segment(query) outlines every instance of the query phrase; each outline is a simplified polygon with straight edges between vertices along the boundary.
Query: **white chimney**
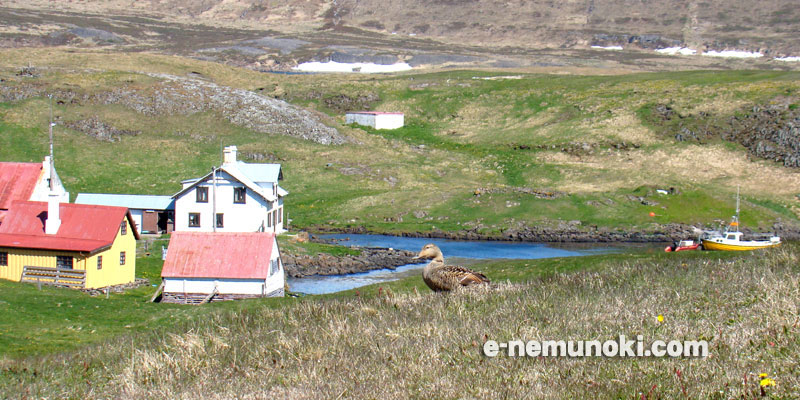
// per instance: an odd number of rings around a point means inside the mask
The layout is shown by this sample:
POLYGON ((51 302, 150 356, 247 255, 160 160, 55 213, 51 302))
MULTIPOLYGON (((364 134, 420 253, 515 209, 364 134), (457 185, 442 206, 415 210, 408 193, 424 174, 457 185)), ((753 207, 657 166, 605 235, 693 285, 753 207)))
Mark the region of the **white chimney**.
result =
POLYGON ((61 223, 60 216, 60 197, 56 192, 51 191, 48 196, 48 210, 47 219, 45 222, 45 233, 48 235, 55 235, 58 231, 60 227, 61 223))
POLYGON ((226 164, 236 163, 237 159, 237 147, 235 146, 228 146, 224 148, 223 155, 223 163, 226 164))

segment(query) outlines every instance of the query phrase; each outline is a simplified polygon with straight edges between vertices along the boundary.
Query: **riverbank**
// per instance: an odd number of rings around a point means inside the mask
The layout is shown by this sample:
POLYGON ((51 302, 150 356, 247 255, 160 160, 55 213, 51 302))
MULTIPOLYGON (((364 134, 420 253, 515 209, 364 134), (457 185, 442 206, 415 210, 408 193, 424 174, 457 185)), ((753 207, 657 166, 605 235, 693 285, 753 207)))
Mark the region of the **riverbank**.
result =
MULTIPOLYGON (((475 230, 445 231, 435 229, 427 232, 415 231, 386 231, 369 229, 363 226, 343 227, 334 227, 327 225, 319 225, 308 228, 310 232, 321 234, 376 234, 406 237, 463 240, 507 241, 541 243, 668 243, 698 236, 697 227, 685 224, 671 224, 661 225, 653 231, 624 230, 593 226, 587 229, 577 229, 573 223, 571 227, 561 227, 557 228, 543 227, 533 227, 511 228, 497 232, 486 233, 475 230)), ((777 221, 770 229, 784 240, 794 241, 800 240, 800 227, 787 225, 777 221)), ((746 227, 741 230, 747 235, 757 232, 746 227)))
MULTIPOLYGON (((393 269, 399 266, 411 264, 416 253, 410 251, 385 248, 360 248, 360 254, 354 254, 336 255, 321 253, 314 255, 300 255, 284 253, 282 257, 286 273, 289 277, 303 277, 317 275, 337 275, 357 273, 380 269, 393 269)), ((318 241, 327 245, 330 241, 318 241)))

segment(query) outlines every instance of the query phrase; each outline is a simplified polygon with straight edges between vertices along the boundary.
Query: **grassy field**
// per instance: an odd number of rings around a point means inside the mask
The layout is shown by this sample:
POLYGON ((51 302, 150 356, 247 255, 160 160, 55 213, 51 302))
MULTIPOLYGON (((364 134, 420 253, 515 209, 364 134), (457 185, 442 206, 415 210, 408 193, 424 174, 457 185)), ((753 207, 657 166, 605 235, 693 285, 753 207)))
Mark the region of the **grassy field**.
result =
MULTIPOLYGON (((85 50, 25 50, 0 51, 0 77, 8 87, 31 87, 76 94, 77 101, 55 105, 58 171, 73 196, 79 192, 174 194, 181 180, 202 175, 219 162, 219 145, 237 144, 243 159, 258 154, 283 165, 287 190, 286 212, 296 228, 359 226, 382 232, 475 230, 488 235, 525 226, 557 227, 568 221, 580 221, 582 229, 656 230, 668 223, 716 225, 732 216, 737 184, 743 190, 743 225, 768 231, 776 220, 798 224, 800 173, 769 161, 749 159, 743 147, 718 140, 703 144, 674 141, 679 122, 660 123, 651 117, 654 105, 669 104, 688 126, 725 119, 756 104, 797 100, 800 72, 711 71, 591 76, 520 73, 505 79, 507 72, 453 71, 385 76, 267 74, 194 60, 143 53, 112 54, 85 50), (90 99, 122 87, 148 97, 168 83, 145 72, 189 76, 282 99, 317 111, 321 119, 351 139, 351 143, 327 146, 274 133, 258 133, 228 121, 220 112, 142 114, 120 104, 101 104, 90 99), (406 127, 392 131, 377 131, 344 125, 344 110, 365 108, 406 112, 406 127), (116 128, 142 132, 115 142, 103 142, 60 124, 94 117, 116 128), (20 77, 15 74, 28 63, 38 67, 39 77, 20 77), (564 194, 552 199, 540 199, 519 189, 564 194), (654 189, 676 187, 680 194, 659 196, 654 189), (475 197, 476 189, 490 189, 492 193, 475 197)), ((46 152, 47 100, 37 96, 0 104, 0 160, 39 161, 46 152)))
POLYGON ((143 303, 135 294, 96 300, 65 290, 37 290, 29 285, 6 283, 0 292, 4 306, 22 297, 30 300, 21 307, 8 307, 2 314, 4 335, 11 325, 25 325, 32 341, 34 326, 47 325, 49 330, 37 333, 53 338, 64 332, 74 338, 91 337, 90 328, 99 331, 102 325, 134 324, 134 328, 117 327, 104 339, 88 345, 55 341, 31 351, 41 354, 18 358, 27 352, 7 352, 1 363, 0 391, 11 397, 324 398, 649 398, 760 398, 759 374, 767 372, 777 385, 765 388, 769 398, 786 399, 800 396, 795 356, 800 351, 798 247, 792 246, 745 254, 704 252, 609 255, 529 261, 505 261, 478 266, 497 283, 490 289, 446 295, 431 293, 417 277, 328 296, 245 301, 226 306, 182 307, 143 303), (480 351, 483 341, 521 339, 608 340, 620 335, 643 335, 646 340, 708 340, 711 356, 704 358, 538 358, 484 357, 480 351), (44 316, 42 324, 28 323, 33 311, 44 316), (60 323, 54 304, 72 321, 60 323), (150 329, 139 328, 134 321, 148 321, 150 329), (102 312, 113 305, 118 317, 102 312), (78 335, 67 330, 82 327, 78 335))

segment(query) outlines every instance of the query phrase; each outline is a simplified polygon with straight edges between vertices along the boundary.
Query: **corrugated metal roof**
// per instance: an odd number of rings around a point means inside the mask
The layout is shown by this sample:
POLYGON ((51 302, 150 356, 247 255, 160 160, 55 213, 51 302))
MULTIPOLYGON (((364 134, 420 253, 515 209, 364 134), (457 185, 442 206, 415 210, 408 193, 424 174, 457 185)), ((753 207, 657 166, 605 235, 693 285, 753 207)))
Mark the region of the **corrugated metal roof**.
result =
POLYGON ((267 182, 277 182, 282 179, 281 164, 260 164, 246 163, 241 161, 237 161, 236 166, 246 177, 256 183, 267 182))
POLYGON ((13 201, 25 201, 29 200, 38 181, 42 172, 42 163, 0 162, 0 209, 9 209, 13 201))
POLYGON ((149 195, 111 194, 79 193, 75 201, 76 204, 85 204, 102 205, 124 207, 131 209, 154 210, 174 210, 174 200, 171 196, 149 195))
MULTIPOLYGON (((104 206, 60 203, 60 211, 61 224, 56 235, 48 235, 44 233, 45 222, 47 218, 47 202, 15 202, 7 213, 0 228, 0 247, 28 248, 85 252, 92 252, 111 245, 115 239, 119 230, 121 221, 127 217, 129 222, 133 227, 133 220, 127 208, 104 206)), ((130 229, 135 238, 140 239, 136 229, 130 229)))
POLYGON ((348 112, 345 114, 358 114, 377 115, 402 115, 405 113, 399 112, 389 112, 369 111, 360 111, 356 112, 348 112))
POLYGON ((172 232, 166 258, 162 270, 162 277, 177 278, 262 279, 266 279, 269 275, 270 262, 276 234, 267 232, 227 232, 223 233, 203 232, 172 232))

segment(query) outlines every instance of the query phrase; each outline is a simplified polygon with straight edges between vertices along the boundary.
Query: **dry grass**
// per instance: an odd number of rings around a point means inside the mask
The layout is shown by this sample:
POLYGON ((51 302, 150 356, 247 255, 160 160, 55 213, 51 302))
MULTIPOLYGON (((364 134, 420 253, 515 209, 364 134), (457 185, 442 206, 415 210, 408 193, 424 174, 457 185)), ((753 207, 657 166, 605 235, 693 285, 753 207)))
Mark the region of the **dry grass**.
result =
POLYGON ((691 185, 707 182, 716 182, 730 188, 740 185, 744 193, 758 194, 769 193, 780 196, 793 196, 800 185, 800 173, 768 162, 753 162, 740 152, 730 150, 723 145, 691 145, 669 149, 597 152, 596 154, 579 156, 558 152, 548 152, 538 156, 545 162, 571 167, 569 173, 560 185, 558 189, 576 192, 612 191, 636 185, 641 182, 670 182, 679 181, 691 185))
MULTIPOLYGON (((756 375, 767 372, 778 384, 767 391, 778 399, 800 396, 795 356, 800 338, 800 283, 797 248, 791 247, 733 258, 717 258, 711 253, 673 258, 657 257, 628 262, 619 257, 596 271, 553 275, 524 284, 502 284, 491 290, 446 295, 410 292, 288 303, 284 307, 216 315, 189 326, 185 333, 129 338, 117 343, 51 358, 4 361, 0 388, 6 393, 38 397, 213 398, 622 398, 754 398, 759 392, 756 375), (647 341, 659 339, 709 340, 711 354, 708 358, 641 359, 487 358, 481 354, 482 341, 521 339, 607 340, 621 334, 631 337, 641 333, 647 341), (660 324, 655 317, 661 314, 666 318, 660 324)), ((521 264, 489 267, 495 274, 526 267, 521 264)))

